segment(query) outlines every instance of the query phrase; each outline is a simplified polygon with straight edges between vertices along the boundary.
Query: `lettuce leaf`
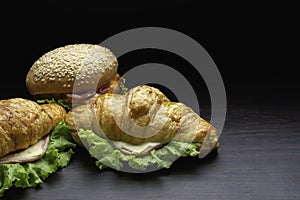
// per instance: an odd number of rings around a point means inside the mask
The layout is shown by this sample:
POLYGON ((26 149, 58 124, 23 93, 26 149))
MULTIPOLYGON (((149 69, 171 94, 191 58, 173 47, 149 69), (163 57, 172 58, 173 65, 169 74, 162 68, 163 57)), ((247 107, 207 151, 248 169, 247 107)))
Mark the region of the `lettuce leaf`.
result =
POLYGON ((68 105, 64 103, 62 99, 56 100, 53 98, 51 99, 41 99, 37 100, 36 99, 37 103, 42 104, 54 103, 58 104, 64 108, 68 111, 71 110, 71 107, 68 105))
POLYGON ((73 154, 74 154, 73 150, 76 145, 73 141, 68 127, 64 121, 61 121, 52 131, 48 147, 43 157, 36 161, 28 163, 6 164, 0 164, 0 197, 4 196, 5 191, 12 187, 22 188, 35 187, 39 184, 43 182, 49 175, 57 171, 58 169, 66 167, 69 163, 73 154))
POLYGON ((200 143, 186 143, 182 142, 172 141, 167 145, 161 148, 156 150, 152 150, 151 153, 144 155, 127 155, 123 154, 120 150, 114 148, 114 147, 110 142, 105 139, 100 137, 91 130, 83 130, 81 129, 78 134, 84 145, 89 148, 89 152, 90 156, 96 159, 95 165, 101 170, 107 167, 110 167, 119 170, 125 169, 141 171, 147 170, 151 168, 169 168, 176 159, 180 157, 193 156, 198 156, 201 145, 200 143))
POLYGON ((120 90, 120 94, 124 94, 123 95, 127 93, 128 89, 125 84, 126 82, 125 78, 123 77, 121 77, 119 86, 120 90))

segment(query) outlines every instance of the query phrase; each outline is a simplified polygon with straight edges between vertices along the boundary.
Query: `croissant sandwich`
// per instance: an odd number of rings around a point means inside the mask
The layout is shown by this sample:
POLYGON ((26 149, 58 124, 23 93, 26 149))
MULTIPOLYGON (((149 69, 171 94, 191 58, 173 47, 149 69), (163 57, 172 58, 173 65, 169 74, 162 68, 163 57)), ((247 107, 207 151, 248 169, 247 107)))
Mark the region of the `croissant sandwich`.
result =
POLYGON ((66 112, 62 107, 56 104, 49 104, 39 105, 33 101, 27 100, 20 98, 14 98, 7 100, 0 100, 0 157, 1 158, 11 152, 18 150, 25 149, 32 145, 36 143, 50 132, 60 121, 64 119, 66 112))
POLYGON ((172 102, 159 90, 151 86, 143 85, 130 89, 125 95, 119 94, 103 94, 97 97, 88 104, 79 106, 72 109, 66 116, 66 122, 71 129, 71 133, 74 139, 78 144, 86 146, 89 150, 90 154, 97 159, 96 163, 99 168, 107 166, 124 170, 125 166, 127 169, 146 170, 150 167, 164 167, 168 168, 175 159, 181 156, 204 156, 213 149, 218 148, 218 139, 215 128, 207 121, 202 118, 189 107, 179 102, 172 102))
POLYGON ((59 168, 66 166, 69 162, 70 158, 73 153, 72 149, 75 145, 69 133, 69 130, 65 124, 64 119, 66 112, 64 108, 57 104, 45 104, 41 105, 31 100, 20 98, 13 98, 5 100, 0 100, 0 196, 4 196, 4 191, 12 187, 34 187, 41 182, 50 174, 54 172, 59 168))

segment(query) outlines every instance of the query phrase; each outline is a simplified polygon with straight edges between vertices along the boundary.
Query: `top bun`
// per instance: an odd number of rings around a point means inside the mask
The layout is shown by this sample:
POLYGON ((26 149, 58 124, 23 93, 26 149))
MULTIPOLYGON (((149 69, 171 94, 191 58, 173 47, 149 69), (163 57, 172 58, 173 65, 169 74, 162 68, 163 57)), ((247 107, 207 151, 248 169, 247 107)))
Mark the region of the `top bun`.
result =
POLYGON ((48 52, 42 56, 33 64, 28 73, 26 79, 26 85, 29 92, 33 95, 56 94, 61 94, 84 93, 101 87, 108 84, 113 79, 117 76, 118 63, 114 54, 108 49, 99 45, 89 44, 74 44, 60 47, 48 52))

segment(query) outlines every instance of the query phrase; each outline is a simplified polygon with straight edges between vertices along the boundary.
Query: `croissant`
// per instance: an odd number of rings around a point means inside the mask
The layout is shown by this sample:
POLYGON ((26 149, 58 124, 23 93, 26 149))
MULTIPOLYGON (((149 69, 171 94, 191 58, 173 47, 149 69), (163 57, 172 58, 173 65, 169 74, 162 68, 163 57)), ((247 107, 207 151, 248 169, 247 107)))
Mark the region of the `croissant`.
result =
POLYGON ((77 134, 77 130, 82 129, 88 129, 92 130, 99 135, 113 141, 121 141, 136 145, 142 144, 148 142, 153 142, 166 143, 172 140, 183 142, 198 142, 203 144, 204 138, 206 145, 213 146, 217 145, 217 139, 216 129, 207 121, 202 118, 190 108, 182 103, 172 102, 159 90, 155 88, 146 85, 142 85, 131 89, 124 95, 106 93, 95 98, 88 104, 79 106, 72 109, 66 116, 65 120, 71 130, 71 133, 74 139, 78 144, 82 144, 77 134))
POLYGON ((25 149, 34 144, 44 136, 48 134, 60 121, 64 119, 66 112, 63 107, 62 107, 57 104, 48 104, 40 105, 33 101, 21 98, 11 98, 13 99, 0 100, 0 158, 16 150, 25 149))

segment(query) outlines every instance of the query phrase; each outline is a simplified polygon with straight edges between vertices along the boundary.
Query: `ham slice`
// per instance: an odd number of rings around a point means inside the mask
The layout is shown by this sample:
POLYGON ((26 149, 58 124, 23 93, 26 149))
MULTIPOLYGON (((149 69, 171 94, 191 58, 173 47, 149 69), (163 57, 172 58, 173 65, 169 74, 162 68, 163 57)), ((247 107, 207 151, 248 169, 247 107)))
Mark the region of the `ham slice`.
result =
POLYGON ((5 164, 22 163, 31 162, 39 159, 43 156, 47 149, 49 142, 50 138, 50 134, 49 134, 43 138, 36 143, 37 144, 32 145, 26 149, 19 151, 13 152, 0 159, 0 164, 5 164))

